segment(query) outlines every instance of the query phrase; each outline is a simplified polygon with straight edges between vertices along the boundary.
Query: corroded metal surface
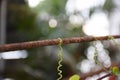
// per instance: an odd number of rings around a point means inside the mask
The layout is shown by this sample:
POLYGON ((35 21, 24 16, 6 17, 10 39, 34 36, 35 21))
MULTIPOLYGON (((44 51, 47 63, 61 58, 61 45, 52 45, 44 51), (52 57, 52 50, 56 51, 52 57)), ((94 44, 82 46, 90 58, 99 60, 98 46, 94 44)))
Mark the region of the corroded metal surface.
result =
MULTIPOLYGON (((16 43, 10 44, 0 45, 0 52, 10 51, 19 50, 27 49, 39 47, 45 46, 58 45, 59 43, 59 39, 50 39, 52 40, 47 40, 33 41, 28 42, 16 43)), ((73 43, 88 42, 98 40, 107 40, 111 37, 109 36, 105 36, 95 37, 88 36, 84 37, 78 37, 68 38, 62 39, 63 41, 62 45, 63 44, 69 44, 73 43)), ((112 37, 116 38, 120 38, 120 35, 112 35, 112 37)))

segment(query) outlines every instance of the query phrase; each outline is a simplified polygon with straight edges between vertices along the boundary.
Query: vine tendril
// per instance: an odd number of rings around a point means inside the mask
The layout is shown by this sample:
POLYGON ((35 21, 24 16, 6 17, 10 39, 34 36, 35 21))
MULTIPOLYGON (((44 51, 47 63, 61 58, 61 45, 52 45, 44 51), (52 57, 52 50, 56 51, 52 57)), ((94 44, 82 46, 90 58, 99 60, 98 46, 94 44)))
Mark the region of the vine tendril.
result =
POLYGON ((120 46, 120 45, 114 38, 114 37, 109 35, 108 38, 108 40, 112 40, 117 46, 120 46))
MULTIPOLYGON (((93 59, 94 59, 95 64, 96 64, 102 67, 103 70, 109 73, 109 72, 101 63, 98 59, 98 54, 96 45, 94 45, 95 50, 93 59)), ((94 37, 96 41, 97 41, 96 37, 94 37)), ((96 44, 96 43, 95 42, 95 44, 96 44)))
MULTIPOLYGON (((97 47, 94 45, 95 50, 93 60, 94 58, 95 64, 99 64, 100 62, 98 60, 97 47)), ((95 40, 96 41, 97 41, 96 37, 93 36, 95 40)), ((96 44, 96 43, 95 42, 95 44, 96 44)))
MULTIPOLYGON (((110 72, 111 70, 112 74, 116 75, 120 74, 120 70, 119 67, 115 66, 114 67, 110 67, 110 72)), ((109 35, 108 38, 108 40, 112 40, 117 46, 120 46, 120 43, 117 42, 114 37, 109 35)))
POLYGON ((58 47, 59 45, 58 58, 58 65, 57 69, 59 77, 58 76, 57 80, 61 80, 62 78, 62 70, 60 69, 62 66, 61 62, 63 61, 62 54, 62 46, 61 46, 63 42, 61 38, 58 38, 59 42, 58 47))

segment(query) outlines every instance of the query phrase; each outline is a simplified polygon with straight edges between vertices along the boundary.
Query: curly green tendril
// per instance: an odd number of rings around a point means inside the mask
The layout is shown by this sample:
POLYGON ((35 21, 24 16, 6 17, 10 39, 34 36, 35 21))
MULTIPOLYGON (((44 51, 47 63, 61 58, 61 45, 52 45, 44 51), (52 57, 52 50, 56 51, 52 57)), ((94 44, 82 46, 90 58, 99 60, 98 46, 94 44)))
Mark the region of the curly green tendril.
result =
MULTIPOLYGON (((95 50, 94 55, 93 59, 94 57, 94 62, 98 65, 102 67, 102 69, 106 71, 108 74, 109 72, 110 71, 106 69, 101 63, 98 59, 98 55, 97 48, 94 44, 94 46, 95 50)), ((120 74, 120 70, 119 67, 115 66, 111 67, 110 68, 111 73, 115 75, 119 75, 120 74)), ((115 44, 115 45, 120 46, 120 43, 117 42, 113 36, 108 36, 108 40, 112 40, 115 44)), ((96 37, 94 37, 96 41, 97 41, 96 37)))
POLYGON ((95 64, 96 64, 100 66, 101 66, 104 71, 109 72, 98 59, 97 47, 95 46, 94 45, 95 50, 94 54, 94 58, 95 64))
POLYGON ((108 38, 108 40, 112 40, 117 46, 120 46, 120 43, 117 42, 114 37, 109 35, 108 38))
POLYGON ((94 47, 95 48, 94 57, 95 64, 99 64, 98 57, 97 59, 98 55, 97 53, 97 49, 98 48, 94 47))
POLYGON ((94 45, 95 50, 94 54, 94 58, 93 56, 95 63, 96 64, 97 64, 101 66, 102 64, 99 62, 98 57, 97 47, 94 45))
MULTIPOLYGON (((112 74, 116 75, 120 74, 120 70, 119 67, 115 66, 111 67, 110 68, 110 72, 111 70, 112 74)), ((112 40, 115 44, 115 45, 120 46, 120 43, 117 42, 114 37, 109 35, 108 38, 108 40, 112 40)))
MULTIPOLYGON (((109 72, 102 64, 98 59, 98 53, 96 45, 96 41, 94 47, 95 49, 94 56, 93 57, 95 64, 99 65, 100 66, 101 66, 104 71, 109 72)), ((94 37, 95 39, 97 41, 96 37, 94 37)))
POLYGON ((57 38, 59 39, 59 42, 58 47, 59 45, 58 58, 59 58, 58 61, 58 65, 57 69, 58 73, 59 76, 57 80, 61 80, 62 78, 62 70, 60 69, 62 66, 61 62, 63 61, 62 54, 62 46, 61 46, 63 42, 61 38, 57 38))
MULTIPOLYGON (((95 47, 94 57, 93 58, 95 62, 95 64, 100 64, 100 62, 98 60, 98 55, 97 50, 96 43, 95 41, 94 49, 95 47)), ((97 41, 96 37, 93 36, 95 40, 96 42, 97 41)))

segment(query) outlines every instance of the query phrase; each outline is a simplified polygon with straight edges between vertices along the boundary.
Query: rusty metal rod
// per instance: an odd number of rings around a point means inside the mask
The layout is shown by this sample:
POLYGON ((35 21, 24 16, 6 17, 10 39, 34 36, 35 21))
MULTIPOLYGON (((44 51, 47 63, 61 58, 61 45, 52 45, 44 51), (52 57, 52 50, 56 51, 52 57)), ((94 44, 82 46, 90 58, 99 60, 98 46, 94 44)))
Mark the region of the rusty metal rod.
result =
MULTIPOLYGON (((59 39, 48 39, 50 40, 46 40, 32 41, 19 43, 15 43, 11 44, 0 45, 0 52, 11 51, 20 50, 33 48, 45 46, 58 45, 59 43, 59 39)), ((106 36, 94 37, 90 36, 86 36, 84 37, 80 37, 66 38, 62 39, 63 43, 61 44, 69 44, 73 43, 88 42, 98 40, 107 40, 111 37, 110 36, 106 36)), ((120 38, 120 35, 110 35, 115 38, 120 38)))

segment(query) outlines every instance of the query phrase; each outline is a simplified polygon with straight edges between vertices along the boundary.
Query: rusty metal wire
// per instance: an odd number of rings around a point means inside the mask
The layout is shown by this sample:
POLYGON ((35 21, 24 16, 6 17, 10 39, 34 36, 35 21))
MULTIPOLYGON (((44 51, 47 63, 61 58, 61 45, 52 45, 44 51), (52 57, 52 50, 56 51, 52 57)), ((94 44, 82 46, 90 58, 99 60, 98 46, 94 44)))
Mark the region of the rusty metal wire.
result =
MULTIPOLYGON (((27 42, 17 43, 10 44, 0 45, 0 52, 11 51, 20 50, 33 48, 45 46, 58 45, 59 44, 59 40, 57 39, 49 39, 51 40, 46 40, 32 41, 27 42)), ((61 44, 68 44, 75 43, 86 42, 95 41, 95 39, 100 40, 108 40, 109 38, 109 36, 105 36, 95 37, 90 36, 86 36, 84 37, 80 37, 66 38, 62 39, 63 43, 61 44)), ((110 35, 115 38, 120 38, 120 35, 110 35)))

